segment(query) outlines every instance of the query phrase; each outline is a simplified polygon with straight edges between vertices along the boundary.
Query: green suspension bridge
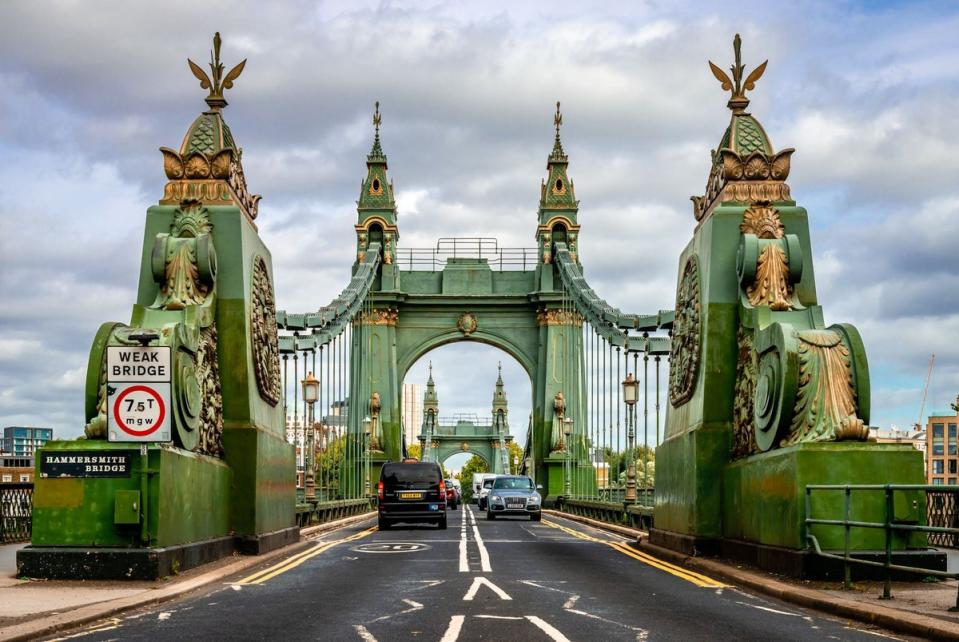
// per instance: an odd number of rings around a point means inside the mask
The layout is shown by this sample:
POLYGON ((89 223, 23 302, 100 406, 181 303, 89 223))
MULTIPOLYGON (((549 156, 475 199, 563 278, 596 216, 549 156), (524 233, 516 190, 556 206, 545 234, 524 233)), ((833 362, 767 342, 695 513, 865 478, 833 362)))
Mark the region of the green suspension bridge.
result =
MULTIPOLYGON (((330 403, 346 400, 347 430, 343 443, 336 494, 340 498, 363 497, 369 489, 368 476, 378 479, 377 464, 403 457, 401 389, 407 371, 425 352, 452 342, 477 341, 501 349, 520 361, 530 378, 533 399, 523 469, 547 487, 549 496, 599 497, 593 452, 633 451, 636 423, 623 408, 622 380, 642 367, 642 444, 658 443, 660 434, 659 385, 662 370, 668 367, 670 311, 644 315, 624 313, 601 298, 584 278, 577 250, 579 241, 578 206, 560 136, 562 117, 557 103, 555 142, 547 160, 548 179, 543 181, 536 225, 531 231, 537 247, 502 249, 494 238, 442 238, 433 249, 402 248, 393 191, 380 138, 381 113, 374 113, 375 135, 358 201, 357 254, 350 283, 333 301, 311 313, 277 312, 286 406, 293 416, 307 412, 300 380, 309 369, 326 379, 318 406, 328 415, 330 403), (657 387, 650 397, 650 359, 657 387)), ((630 468, 630 500, 635 498, 635 468, 630 468)))
MULTIPOLYGON (((721 553, 801 575, 817 551, 887 551, 887 557, 926 545, 924 532, 837 529, 840 497, 823 495, 839 485, 922 484, 922 455, 906 445, 869 443, 870 387, 867 354, 855 326, 827 323, 817 297, 807 211, 795 201, 787 182, 793 148, 776 150, 746 98, 766 69, 765 61, 747 74, 737 35, 730 73, 709 63, 729 98, 730 121, 714 151, 704 155, 705 189, 692 199, 691 235, 677 262, 675 305, 671 310, 622 311, 602 298, 584 277, 579 206, 561 138, 562 112, 556 103, 555 133, 536 207, 530 202, 530 248, 504 248, 493 238, 442 238, 430 249, 402 246, 397 209, 381 138, 379 103, 355 217, 355 258, 346 287, 329 303, 298 312, 276 310, 272 258, 257 226, 260 197, 248 190, 239 147, 224 119, 225 95, 244 69, 245 60, 224 74, 217 33, 209 73, 190 60, 191 72, 210 93, 178 149, 160 147, 166 179, 160 200, 147 209, 136 300, 129 323, 106 321, 93 338, 85 384, 85 440, 51 442, 39 453, 31 545, 18 553, 20 572, 33 577, 158 577, 239 551, 257 554, 299 540, 298 503, 310 514, 369 510, 375 500, 370 487, 383 463, 406 456, 401 387, 411 367, 434 348, 457 342, 478 342, 500 349, 518 362, 530 378, 532 399, 521 469, 542 485, 546 504, 570 511, 642 506, 651 542, 690 554, 721 553), (296 447, 288 442, 289 427, 304 426, 304 496, 296 496, 296 447), (131 379, 117 363, 133 360, 159 364, 147 379, 131 379), (655 482, 651 485, 649 455, 655 448, 655 482)), ((511 438, 502 388, 493 397, 491 422, 468 433, 440 421, 436 396, 424 398, 426 420, 419 436, 426 459, 441 460, 457 446, 483 450, 496 471, 509 468, 503 447, 511 438)), ((892 524, 892 506, 920 514, 926 500, 921 488, 847 494, 844 518, 892 524)))

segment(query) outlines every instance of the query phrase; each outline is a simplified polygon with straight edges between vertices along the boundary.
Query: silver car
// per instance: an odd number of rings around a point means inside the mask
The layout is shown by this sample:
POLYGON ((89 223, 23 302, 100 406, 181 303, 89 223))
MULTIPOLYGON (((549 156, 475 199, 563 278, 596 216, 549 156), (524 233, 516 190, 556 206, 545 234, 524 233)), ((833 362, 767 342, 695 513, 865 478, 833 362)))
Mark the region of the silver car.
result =
POLYGON ((487 498, 487 520, 494 520, 499 515, 528 515, 532 521, 540 521, 542 498, 538 491, 542 490, 542 486, 535 485, 529 477, 503 475, 495 478, 487 498))

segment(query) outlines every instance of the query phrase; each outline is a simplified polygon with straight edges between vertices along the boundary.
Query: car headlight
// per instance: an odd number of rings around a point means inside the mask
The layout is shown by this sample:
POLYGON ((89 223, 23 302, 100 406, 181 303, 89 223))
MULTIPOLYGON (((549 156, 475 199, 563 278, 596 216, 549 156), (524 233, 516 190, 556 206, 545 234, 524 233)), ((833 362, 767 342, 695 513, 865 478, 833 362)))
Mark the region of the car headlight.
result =
POLYGON ((499 496, 493 495, 492 497, 492 501, 496 501, 496 502, 500 501, 501 498, 499 496))
POLYGON ((536 495, 534 495, 529 497, 529 503, 537 503, 540 501, 540 497, 536 495))

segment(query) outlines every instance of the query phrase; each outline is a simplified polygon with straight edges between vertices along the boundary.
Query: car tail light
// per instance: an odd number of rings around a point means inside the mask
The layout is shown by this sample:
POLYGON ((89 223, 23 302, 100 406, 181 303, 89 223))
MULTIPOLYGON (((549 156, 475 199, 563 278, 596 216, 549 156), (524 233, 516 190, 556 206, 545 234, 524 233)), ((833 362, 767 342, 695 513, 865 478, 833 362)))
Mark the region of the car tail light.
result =
POLYGON ((377 487, 378 497, 380 500, 384 500, 384 483, 381 479, 378 483, 377 487))
POLYGON ((441 479, 439 483, 439 490, 440 498, 441 498, 445 499, 446 495, 446 491, 445 482, 441 479))

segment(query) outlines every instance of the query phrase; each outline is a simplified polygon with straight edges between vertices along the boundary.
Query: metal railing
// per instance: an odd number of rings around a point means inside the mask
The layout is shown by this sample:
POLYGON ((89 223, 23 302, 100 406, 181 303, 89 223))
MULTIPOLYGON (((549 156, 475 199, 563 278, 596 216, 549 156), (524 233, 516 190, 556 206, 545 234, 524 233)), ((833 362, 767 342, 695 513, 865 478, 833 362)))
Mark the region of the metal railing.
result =
MULTIPOLYGON (((958 578, 959 574, 893 563, 893 534, 922 533, 955 536, 959 535, 959 528, 933 526, 897 521, 895 514, 895 495, 897 491, 952 493, 959 493, 959 487, 948 489, 941 486, 917 485, 810 485, 806 486, 805 503, 807 538, 816 555, 843 562, 843 588, 851 588, 851 564, 885 569, 882 599, 891 599, 891 584, 894 571, 944 578, 958 578), (851 556, 851 532, 852 528, 863 529, 881 529, 884 534, 884 556, 882 562, 860 559, 851 556), (853 492, 873 493, 882 492, 884 500, 884 515, 882 523, 850 519, 853 492), (844 493, 843 519, 832 519, 816 518, 812 516, 812 498, 814 490, 831 493, 840 492, 844 493), (824 552, 817 538, 809 528, 813 525, 843 527, 843 555, 824 552)), ((956 606, 949 610, 959 610, 959 592, 957 592, 956 606)))
POLYGON ((467 258, 472 259, 485 259, 493 271, 526 271, 535 269, 538 261, 538 248, 511 248, 499 247, 497 239, 480 237, 470 238, 451 238, 440 238, 434 248, 397 248, 395 261, 399 269, 410 271, 441 271, 449 259, 467 258))
POLYGON ((33 489, 33 483, 7 483, 0 486, 0 543, 7 543, 25 541, 29 541, 31 537, 32 523, 33 489))
MULTIPOLYGON (((927 491, 927 521, 930 526, 950 528, 959 528, 959 495, 953 491, 939 489, 927 491)), ((938 532, 929 534, 929 545, 955 548, 959 546, 959 536, 951 534, 938 532)))

